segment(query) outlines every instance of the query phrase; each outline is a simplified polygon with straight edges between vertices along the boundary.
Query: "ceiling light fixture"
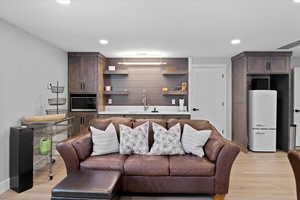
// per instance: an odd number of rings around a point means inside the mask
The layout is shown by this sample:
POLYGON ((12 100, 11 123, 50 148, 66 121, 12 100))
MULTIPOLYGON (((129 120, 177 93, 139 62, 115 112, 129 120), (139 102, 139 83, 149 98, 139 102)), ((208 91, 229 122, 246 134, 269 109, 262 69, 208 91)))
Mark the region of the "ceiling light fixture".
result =
POLYGON ((117 64, 124 65, 165 65, 168 63, 164 62, 120 62, 117 64))
POLYGON ((295 4, 296 3, 300 3, 300 0, 293 0, 295 4))
POLYGON ((100 39, 99 42, 101 45, 105 45, 109 44, 109 41, 105 39, 100 39))
POLYGON ((232 45, 237 45, 241 43, 241 40, 239 39, 232 39, 231 42, 232 45))
POLYGON ((71 0, 56 0, 56 2, 63 5, 67 5, 71 4, 71 0))

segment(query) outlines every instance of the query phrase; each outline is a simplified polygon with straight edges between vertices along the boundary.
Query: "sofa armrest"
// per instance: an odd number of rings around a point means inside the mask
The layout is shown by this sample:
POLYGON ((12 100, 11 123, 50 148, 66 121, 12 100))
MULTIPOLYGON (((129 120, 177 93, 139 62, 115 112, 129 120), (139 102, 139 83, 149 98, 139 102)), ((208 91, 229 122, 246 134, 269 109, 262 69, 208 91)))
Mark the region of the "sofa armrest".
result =
POLYGON ((67 172, 67 174, 75 170, 79 170, 79 159, 75 149, 72 144, 72 142, 77 138, 72 138, 61 142, 56 145, 56 148, 59 153, 63 159, 64 161, 67 172))
POLYGON ((215 193, 218 194, 224 194, 228 193, 229 184, 230 180, 230 176, 231 170, 233 163, 240 151, 240 148, 235 144, 229 141, 226 141, 225 145, 223 147, 220 152, 216 161, 216 165, 215 184, 215 193))

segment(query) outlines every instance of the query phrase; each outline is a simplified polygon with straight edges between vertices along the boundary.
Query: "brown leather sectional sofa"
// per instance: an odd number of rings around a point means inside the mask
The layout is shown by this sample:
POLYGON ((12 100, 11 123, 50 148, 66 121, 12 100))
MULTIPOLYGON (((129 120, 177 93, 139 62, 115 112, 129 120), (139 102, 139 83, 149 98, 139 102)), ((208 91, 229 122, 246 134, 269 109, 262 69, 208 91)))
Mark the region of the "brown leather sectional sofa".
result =
MULTIPOLYGON (((220 134, 208 121, 200 120, 183 120, 171 119, 167 120, 161 119, 142 119, 134 120, 127 118, 110 118, 108 119, 96 119, 92 120, 91 125, 99 129, 104 130, 112 121, 117 129, 118 136, 120 134, 118 124, 124 124, 131 127, 135 127, 146 121, 154 122, 158 123, 167 128, 171 127, 179 122, 182 126, 186 123, 198 130, 211 129, 212 133, 204 148, 206 156, 202 158, 190 155, 172 156, 127 155, 116 154, 112 154, 100 156, 90 156, 92 149, 92 143, 90 134, 88 130, 84 131, 80 136, 69 139, 57 145, 57 149, 64 160, 68 174, 74 170, 119 170, 122 174, 121 191, 125 193, 139 193, 190 194, 211 194, 215 195, 215 199, 223 199, 228 190, 229 184, 231 167, 240 150, 238 146, 223 138, 220 134)), ((153 143, 153 131, 150 124, 149 137, 149 142, 150 148, 153 143)))

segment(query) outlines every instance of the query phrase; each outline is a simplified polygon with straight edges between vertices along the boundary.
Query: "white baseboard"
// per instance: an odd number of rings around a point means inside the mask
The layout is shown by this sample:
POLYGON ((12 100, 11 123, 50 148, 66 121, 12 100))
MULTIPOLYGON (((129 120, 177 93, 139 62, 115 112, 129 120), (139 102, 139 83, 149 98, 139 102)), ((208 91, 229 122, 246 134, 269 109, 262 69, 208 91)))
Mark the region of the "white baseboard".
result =
POLYGON ((9 191, 9 178, 1 182, 0 183, 0 194, 1 194, 7 191, 8 189, 9 191))

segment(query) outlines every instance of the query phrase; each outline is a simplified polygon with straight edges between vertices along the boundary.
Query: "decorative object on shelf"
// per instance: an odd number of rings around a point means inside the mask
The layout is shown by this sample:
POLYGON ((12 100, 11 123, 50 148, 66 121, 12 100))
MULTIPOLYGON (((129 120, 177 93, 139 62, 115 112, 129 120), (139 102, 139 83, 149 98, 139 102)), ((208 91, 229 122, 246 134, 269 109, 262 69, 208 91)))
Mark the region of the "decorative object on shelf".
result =
POLYGON ((116 67, 114 66, 108 66, 108 71, 116 71, 116 67))
POLYGON ((187 90, 187 82, 182 82, 181 85, 181 90, 182 92, 186 92, 187 90))
POLYGON ((162 70, 161 74, 164 75, 186 75, 188 74, 187 70, 177 69, 177 67, 175 66, 168 66, 163 69, 165 70, 162 70))
POLYGON ((59 109, 59 106, 64 105, 67 103, 66 98, 59 98, 59 94, 63 93, 64 91, 64 86, 60 86, 58 81, 57 80, 56 85, 52 85, 54 84, 50 83, 50 89, 52 93, 56 94, 56 98, 49 98, 48 100, 48 104, 51 106, 56 106, 56 108, 54 109, 48 109, 46 110, 46 114, 60 114, 65 113, 68 111, 65 109, 59 109))
POLYGON ((105 86, 105 91, 112 91, 112 87, 110 86, 105 86))
POLYGON ((164 68, 167 70, 165 71, 173 71, 177 70, 177 67, 175 66, 168 66, 164 68))
POLYGON ((184 106, 184 99, 179 99, 179 111, 181 112, 185 111, 184 106))
POLYGON ((168 88, 162 88, 162 92, 168 92, 168 88))

